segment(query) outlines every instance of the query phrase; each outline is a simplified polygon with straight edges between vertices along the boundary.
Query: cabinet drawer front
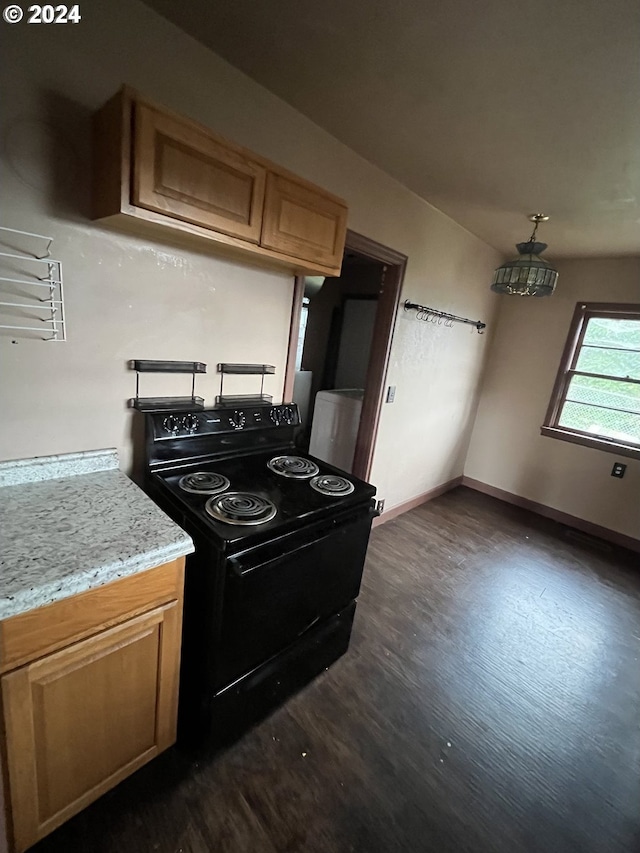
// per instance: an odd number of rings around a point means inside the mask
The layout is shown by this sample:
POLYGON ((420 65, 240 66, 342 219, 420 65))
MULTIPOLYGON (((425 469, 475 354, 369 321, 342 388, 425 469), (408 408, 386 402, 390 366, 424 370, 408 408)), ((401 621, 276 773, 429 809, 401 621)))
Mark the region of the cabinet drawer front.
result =
POLYGON ((168 746, 174 740, 180 634, 180 603, 173 602, 3 676, 2 685, 13 824, 17 850, 24 850, 168 746))
POLYGON ((142 104, 136 104, 134 119, 133 168, 132 200, 134 205, 257 243, 260 236, 266 169, 247 158, 240 152, 193 128, 142 104))
POLYGON ((267 184, 261 245, 292 256, 339 268, 342 261, 346 231, 347 209, 333 199, 304 185, 270 172, 267 176, 267 184))
POLYGON ((102 586, 4 620, 0 624, 0 673, 8 671, 86 637, 171 600, 182 598, 184 565, 184 557, 174 561, 107 584, 102 586))

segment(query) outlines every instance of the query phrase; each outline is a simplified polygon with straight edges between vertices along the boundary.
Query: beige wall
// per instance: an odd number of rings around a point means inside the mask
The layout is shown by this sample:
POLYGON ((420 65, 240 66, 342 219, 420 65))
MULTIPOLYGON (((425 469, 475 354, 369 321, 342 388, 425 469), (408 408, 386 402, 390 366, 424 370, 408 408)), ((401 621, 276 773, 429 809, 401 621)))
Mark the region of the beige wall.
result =
MULTIPOLYGON (((88 220, 89 117, 123 82, 345 197, 350 207, 349 227, 410 256, 404 295, 432 306, 490 321, 498 299, 488 292, 487 282, 499 259, 496 252, 362 159, 298 113, 135 0, 112 0, 84 8, 81 24, 61 27, 3 26, 2 168, 3 208, 1 224, 54 236, 54 251, 64 262, 69 341, 58 345, 0 335, 0 459, 117 445, 128 467, 131 455, 132 414, 124 406, 135 384, 124 363, 134 357, 203 360, 212 371, 200 380, 198 388, 210 404, 218 388, 213 366, 219 361, 266 361, 276 365, 277 373, 266 390, 281 396, 292 286, 289 276, 112 232, 88 220)), ((397 385, 396 403, 384 407, 372 478, 389 508, 461 473, 487 340, 462 326, 447 330, 420 323, 401 313, 392 354, 389 381, 397 385)), ((186 378, 168 378, 145 384, 144 393, 182 393, 186 378)))
POLYGON ((556 292, 550 299, 527 299, 503 297, 497 331, 492 347, 465 470, 466 475, 504 490, 633 537, 640 537, 640 461, 542 436, 539 429, 545 415, 571 318, 577 301, 640 302, 640 258, 569 260, 558 263, 559 279, 556 292), (612 463, 618 458, 628 466, 624 479, 611 478, 612 463))

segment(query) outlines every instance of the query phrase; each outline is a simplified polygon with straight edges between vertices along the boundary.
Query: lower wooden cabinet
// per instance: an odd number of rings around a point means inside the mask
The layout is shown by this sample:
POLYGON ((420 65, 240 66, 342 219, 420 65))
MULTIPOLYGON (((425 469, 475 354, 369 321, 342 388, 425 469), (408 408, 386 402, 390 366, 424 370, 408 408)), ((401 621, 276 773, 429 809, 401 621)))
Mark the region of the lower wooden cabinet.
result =
MULTIPOLYGON (((5 733, 4 756, 8 784, 9 816, 8 849, 21 853, 173 743, 176 733, 182 606, 182 560, 175 563, 177 597, 37 659, 3 675, 1 681, 5 733)), ((166 576, 167 565, 149 572, 159 572, 166 576)))

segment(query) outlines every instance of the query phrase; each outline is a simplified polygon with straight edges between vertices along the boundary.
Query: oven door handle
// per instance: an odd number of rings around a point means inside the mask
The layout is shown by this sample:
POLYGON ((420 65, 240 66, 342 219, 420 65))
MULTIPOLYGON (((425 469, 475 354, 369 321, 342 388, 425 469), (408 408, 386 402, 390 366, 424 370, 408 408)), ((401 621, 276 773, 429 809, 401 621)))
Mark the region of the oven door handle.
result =
POLYGON ((330 526, 325 526, 312 540, 305 540, 296 547, 284 551, 273 557, 260 561, 247 563, 238 558, 231 557, 228 561, 228 565, 235 576, 239 578, 245 577, 254 571, 260 569, 265 569, 312 547, 333 535, 341 528, 352 522, 371 520, 379 514, 372 506, 366 513, 344 519, 335 519, 330 526))
POLYGON ((236 576, 240 578, 244 577, 258 569, 266 569, 271 565, 276 564, 287 558, 292 557, 301 552, 317 544, 332 535, 336 529, 335 527, 330 530, 324 530, 322 534, 310 540, 303 542, 299 546, 283 552, 274 557, 269 558, 261 562, 247 564, 236 558, 229 558, 229 565, 236 576))

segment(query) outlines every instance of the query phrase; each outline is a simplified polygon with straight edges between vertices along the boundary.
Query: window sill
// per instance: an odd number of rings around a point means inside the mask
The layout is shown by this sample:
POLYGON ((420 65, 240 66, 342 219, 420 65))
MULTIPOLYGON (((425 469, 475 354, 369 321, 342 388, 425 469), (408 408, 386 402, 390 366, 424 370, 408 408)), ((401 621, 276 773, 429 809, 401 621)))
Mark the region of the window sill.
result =
POLYGON ((640 448, 636 448, 615 442, 615 440, 609 440, 576 432, 560 427, 554 427, 543 425, 541 428, 541 435, 569 442, 636 459, 640 459, 640 448))

